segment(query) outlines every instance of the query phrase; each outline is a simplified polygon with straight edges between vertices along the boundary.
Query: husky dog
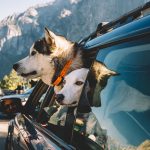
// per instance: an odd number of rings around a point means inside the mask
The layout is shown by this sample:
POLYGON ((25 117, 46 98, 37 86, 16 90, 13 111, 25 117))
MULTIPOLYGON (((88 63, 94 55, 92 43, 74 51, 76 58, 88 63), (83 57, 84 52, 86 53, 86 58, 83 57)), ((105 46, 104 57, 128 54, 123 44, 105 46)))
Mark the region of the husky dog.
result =
POLYGON ((31 46, 29 54, 30 55, 15 64, 14 63, 13 67, 17 72, 20 75, 27 78, 32 78, 41 77, 41 78, 45 83, 49 85, 52 81, 54 81, 68 60, 72 59, 73 61, 69 70, 68 73, 73 70, 84 67, 88 67, 87 64, 90 64, 89 59, 86 61, 82 50, 78 44, 70 41, 63 37, 55 34, 51 31, 49 29, 45 28, 45 37, 37 41, 31 46))

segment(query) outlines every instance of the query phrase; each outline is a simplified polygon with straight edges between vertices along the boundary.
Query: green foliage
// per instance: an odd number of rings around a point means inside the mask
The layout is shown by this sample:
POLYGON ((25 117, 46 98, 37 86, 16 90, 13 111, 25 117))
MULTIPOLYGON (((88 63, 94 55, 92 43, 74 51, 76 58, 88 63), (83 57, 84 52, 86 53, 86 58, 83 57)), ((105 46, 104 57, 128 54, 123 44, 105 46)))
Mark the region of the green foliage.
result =
POLYGON ((17 73, 13 70, 12 70, 9 75, 5 75, 4 77, 0 82, 0 88, 5 89, 13 90, 16 89, 19 84, 29 85, 28 84, 28 82, 23 78, 17 75, 17 73))

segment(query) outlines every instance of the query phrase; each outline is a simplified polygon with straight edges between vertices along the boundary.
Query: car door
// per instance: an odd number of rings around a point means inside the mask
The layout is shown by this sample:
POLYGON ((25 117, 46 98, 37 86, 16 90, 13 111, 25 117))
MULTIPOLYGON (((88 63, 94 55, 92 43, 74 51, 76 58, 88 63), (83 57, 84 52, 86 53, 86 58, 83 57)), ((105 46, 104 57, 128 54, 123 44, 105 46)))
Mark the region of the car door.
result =
POLYGON ((108 78, 107 86, 101 91, 99 95, 99 99, 101 99, 101 107, 99 108, 93 107, 92 109, 102 127, 106 129, 108 137, 108 145, 110 149, 115 149, 131 147, 132 148, 137 147, 142 144, 143 147, 148 148, 148 139, 150 139, 150 123, 149 119, 150 111, 150 69, 149 71, 150 65, 150 34, 149 37, 147 32, 145 35, 138 35, 138 38, 130 38, 129 40, 127 36, 124 41, 120 42, 119 41, 115 44, 105 45, 106 48, 102 48, 99 52, 96 59, 104 64, 109 68, 116 71, 118 75, 109 79, 108 78))

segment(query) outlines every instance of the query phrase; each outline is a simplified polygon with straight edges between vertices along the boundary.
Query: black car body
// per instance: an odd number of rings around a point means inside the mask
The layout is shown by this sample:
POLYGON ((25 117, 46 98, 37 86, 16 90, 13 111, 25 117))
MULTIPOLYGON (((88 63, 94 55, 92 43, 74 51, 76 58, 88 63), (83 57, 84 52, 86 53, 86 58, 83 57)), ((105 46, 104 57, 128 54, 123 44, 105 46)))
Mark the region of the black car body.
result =
MULTIPOLYGON (((98 37, 90 39, 90 36, 81 42, 86 51, 92 51, 92 49, 97 48, 98 52, 96 60, 103 62, 107 67, 119 73, 119 75, 109 79, 106 88, 101 91, 100 96, 102 107, 93 107, 92 109, 99 121, 102 127, 107 130, 108 140, 108 149, 122 149, 126 147, 134 148, 150 138, 150 123, 149 119, 150 113, 150 44, 150 15, 134 20, 133 18, 139 15, 131 13, 125 17, 120 18, 120 19, 124 18, 124 21, 115 23, 120 27, 110 26, 114 29, 110 32, 105 33, 98 37)), ((50 88, 41 81, 39 81, 29 98, 25 106, 20 109, 22 110, 9 124, 8 135, 6 145, 7 149, 57 149, 55 150, 64 149, 81 149, 86 150, 91 149, 98 150, 103 148, 91 140, 79 134, 72 129, 73 123, 67 122, 64 128, 52 125, 47 125, 47 117, 41 109, 44 106, 49 106, 49 101, 47 101, 53 92, 53 88, 50 88)), ((72 116, 67 116, 71 118, 68 118, 73 120, 72 116)), ((148 2, 146 7, 150 6, 148 2)), ((139 9, 138 14, 142 12, 139 9)))

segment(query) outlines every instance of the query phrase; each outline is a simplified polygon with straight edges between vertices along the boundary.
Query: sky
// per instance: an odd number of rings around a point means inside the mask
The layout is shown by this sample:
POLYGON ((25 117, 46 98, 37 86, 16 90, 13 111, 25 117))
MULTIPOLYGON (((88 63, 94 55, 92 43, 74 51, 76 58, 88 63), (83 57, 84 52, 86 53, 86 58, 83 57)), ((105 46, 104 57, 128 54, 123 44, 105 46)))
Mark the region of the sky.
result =
POLYGON ((39 4, 50 1, 48 0, 0 0, 0 20, 1 20, 8 16, 13 14, 14 13, 23 12, 30 7, 35 5, 37 4, 39 4))

